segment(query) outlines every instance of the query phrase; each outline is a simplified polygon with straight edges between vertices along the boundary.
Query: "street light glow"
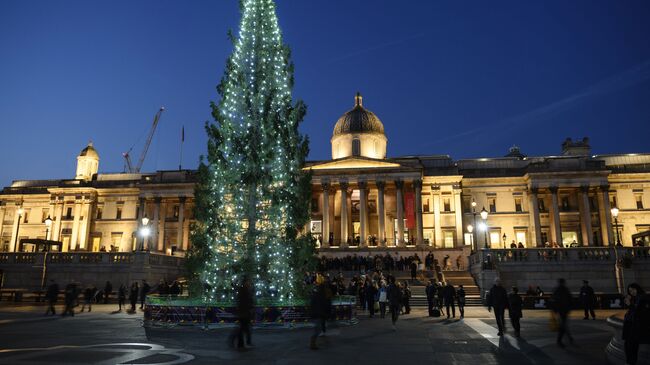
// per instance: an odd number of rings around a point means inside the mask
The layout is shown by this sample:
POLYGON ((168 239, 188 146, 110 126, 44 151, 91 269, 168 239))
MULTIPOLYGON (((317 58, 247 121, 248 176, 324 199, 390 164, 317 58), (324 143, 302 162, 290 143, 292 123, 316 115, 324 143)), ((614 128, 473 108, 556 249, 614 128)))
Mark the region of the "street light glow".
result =
POLYGON ((482 231, 486 231, 487 229, 487 225, 485 223, 481 222, 480 224, 479 222, 478 228, 482 231))
POLYGON ((47 228, 51 227, 52 224, 52 220, 49 215, 45 220, 44 222, 47 228))
POLYGON ((617 217, 619 213, 619 209, 617 207, 613 207, 612 209, 611 207, 611 213, 614 218, 618 218, 617 217))
POLYGON ((141 235, 144 237, 148 237, 150 235, 150 231, 151 232, 149 227, 142 227, 140 231, 141 231, 141 235))
POLYGON ((468 225, 467 227, 467 231, 470 233, 472 233, 474 228, 472 225, 468 225))
POLYGON ((488 214, 487 210, 485 210, 485 207, 483 207, 480 213, 481 217, 483 220, 487 220, 488 214))

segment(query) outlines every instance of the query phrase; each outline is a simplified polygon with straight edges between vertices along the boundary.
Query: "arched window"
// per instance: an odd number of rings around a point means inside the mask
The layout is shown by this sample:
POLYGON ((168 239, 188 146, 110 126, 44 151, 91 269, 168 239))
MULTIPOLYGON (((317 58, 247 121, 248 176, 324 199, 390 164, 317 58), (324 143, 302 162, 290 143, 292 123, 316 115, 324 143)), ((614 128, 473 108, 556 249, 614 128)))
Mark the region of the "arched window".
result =
POLYGON ((355 156, 360 156, 361 147, 360 144, 360 140, 356 138, 352 140, 352 155, 355 156))

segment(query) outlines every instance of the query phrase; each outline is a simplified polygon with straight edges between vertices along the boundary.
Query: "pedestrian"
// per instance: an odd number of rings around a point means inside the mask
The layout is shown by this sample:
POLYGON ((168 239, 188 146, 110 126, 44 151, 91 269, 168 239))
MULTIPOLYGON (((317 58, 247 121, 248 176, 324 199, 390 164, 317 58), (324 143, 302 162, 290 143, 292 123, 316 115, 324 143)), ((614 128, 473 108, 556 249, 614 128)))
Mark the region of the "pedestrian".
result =
POLYGON ((316 275, 316 284, 312 291, 310 305, 312 318, 314 322, 314 331, 310 339, 310 349, 315 350, 319 349, 316 342, 318 337, 322 332, 323 328, 325 328, 327 319, 328 319, 330 311, 328 300, 327 293, 330 290, 325 283, 323 277, 319 274, 316 275))
POLYGON ((580 290, 580 299, 584 309, 584 320, 589 320, 589 314, 594 321, 596 318, 594 309, 595 305, 595 294, 593 288, 589 284, 587 280, 583 280, 583 285, 580 290))
POLYGON ((65 288, 64 297, 65 307, 62 316, 67 316, 65 315, 69 314, 74 317, 74 307, 76 298, 76 294, 78 294, 76 290, 76 285, 72 282, 67 284, 65 288))
POLYGON ((364 295, 366 300, 370 318, 374 317, 375 311, 375 300, 377 293, 377 289, 375 283, 368 277, 365 284, 364 289, 363 287, 364 295))
POLYGON ((121 311, 123 306, 125 306, 126 294, 127 289, 126 288, 124 284, 121 284, 118 290, 118 310, 121 311))
POLYGON ((451 313, 455 319, 455 309, 456 291, 452 284, 448 280, 446 284, 442 291, 442 295, 448 320, 450 317, 450 307, 451 309, 451 313))
POLYGON ((559 347, 564 348, 565 346, 562 341, 565 334, 567 335, 571 344, 575 343, 569 329, 568 322, 571 304, 571 294, 568 288, 567 288, 565 279, 559 277, 558 282, 558 286, 553 291, 551 298, 551 307, 553 312, 557 314, 559 321, 558 333, 556 342, 559 347))
POLYGON ((622 336, 624 342, 624 346, 627 364, 634 365, 638 363, 638 352, 640 344, 650 344, 650 299, 638 283, 633 283, 628 286, 625 301, 628 309, 624 317, 622 336))
POLYGON ((414 259, 410 264, 410 268, 411 280, 414 282, 417 276, 417 263, 414 259))
POLYGON ((83 294, 84 298, 84 302, 83 304, 80 312, 84 312, 86 305, 88 306, 88 312, 91 312, 92 306, 92 300, 94 295, 94 291, 92 287, 88 285, 88 287, 84 289, 84 293, 83 294))
POLYGON ((237 316, 239 323, 239 328, 235 328, 229 337, 229 345, 234 347, 234 339, 237 338, 237 349, 244 349, 244 336, 246 337, 246 346, 252 346, 251 335, 251 321, 253 305, 253 298, 252 289, 250 281, 247 277, 244 277, 240 286, 237 292, 237 316))
POLYGON ((458 255, 458 257, 456 259, 457 270, 460 271, 462 268, 463 267, 462 262, 462 255, 458 255))
POLYGON ((427 296, 428 310, 429 316, 432 316, 432 312, 434 305, 434 301, 436 292, 436 288, 435 283, 433 279, 431 279, 427 285, 425 289, 426 295, 427 296))
POLYGON ((514 285, 511 292, 508 296, 508 305, 509 315, 513 328, 515 332, 515 337, 520 337, 520 320, 523 316, 522 311, 523 302, 518 292, 518 288, 514 285))
POLYGON ((148 284, 146 280, 143 279, 142 282, 142 287, 140 291, 140 308, 141 310, 144 309, 144 305, 145 301, 147 295, 151 289, 150 285, 148 284))
POLYGON ((390 306, 392 325, 393 330, 396 330, 396 323, 398 319, 402 297, 402 293, 400 289, 396 284, 394 276, 390 276, 389 281, 390 283, 387 289, 387 293, 388 299, 390 306))
POLYGON ((506 329, 504 317, 506 309, 508 305, 508 299, 506 290, 502 287, 500 279, 496 277, 494 284, 490 290, 488 294, 487 300, 488 306, 488 311, 494 309, 494 313, 497 324, 498 330, 498 336, 502 336, 506 329))
POLYGON ((51 279, 45 296, 48 302, 48 308, 45 314, 45 315, 49 315, 50 311, 54 316, 56 314, 55 307, 55 305, 58 300, 59 291, 59 287, 55 280, 51 279))
POLYGON ((386 282, 382 280, 380 284, 380 287, 378 291, 378 299, 380 310, 380 318, 385 318, 386 311, 386 307, 388 302, 388 294, 386 284, 386 282))
POLYGON ((443 259, 443 270, 450 270, 451 266, 450 260, 450 256, 449 255, 445 255, 443 259))
POLYGON ((411 290, 407 281, 403 281, 403 292, 402 301, 404 309, 404 313, 406 314, 410 314, 410 309, 411 311, 410 304, 410 299, 412 295, 412 294, 411 290))
POLYGON ((460 314, 460 319, 464 319, 464 309, 466 301, 466 294, 464 290, 463 285, 459 285, 459 287, 456 293, 457 301, 460 314))
POLYGON ((104 289, 104 304, 108 304, 109 296, 111 295, 113 287, 110 281, 106 281, 104 289))
POLYGON ((133 282, 135 283, 132 283, 130 291, 129 298, 131 305, 131 312, 135 312, 139 293, 140 291, 139 287, 138 282, 133 282))

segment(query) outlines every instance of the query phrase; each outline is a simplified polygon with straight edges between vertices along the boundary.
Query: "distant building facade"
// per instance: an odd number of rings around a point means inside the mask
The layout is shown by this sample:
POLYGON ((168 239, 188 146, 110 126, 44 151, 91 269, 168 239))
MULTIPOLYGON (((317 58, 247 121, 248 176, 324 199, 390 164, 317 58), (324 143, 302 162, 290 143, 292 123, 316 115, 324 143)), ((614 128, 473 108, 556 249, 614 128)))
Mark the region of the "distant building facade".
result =
MULTIPOLYGON (((505 157, 455 160, 445 155, 386 158, 388 141, 383 124, 376 115, 364 108, 361 95, 356 94, 354 107, 337 121, 331 140, 332 160, 308 162, 307 168, 313 172, 311 212, 312 219, 306 230, 316 237, 321 248, 351 249, 373 247, 459 248, 464 246, 502 248, 520 244, 526 247, 540 247, 546 244, 566 246, 597 246, 615 244, 618 230, 622 245, 631 246, 633 234, 650 230, 650 154, 592 155, 588 139, 563 141, 560 156, 527 157, 513 146, 505 157), (619 209, 618 228, 614 225, 611 210, 615 206, 619 209), (481 210, 487 211, 487 221, 481 218, 481 210)), ((31 241, 36 238, 61 241, 61 251, 130 251, 144 249, 168 254, 183 255, 190 245, 189 233, 192 216, 195 172, 189 170, 134 174, 98 173, 99 155, 91 143, 78 156, 75 180, 19 180, 0 191, 0 251, 32 251, 38 249, 31 241), (140 234, 145 216, 150 234, 145 241, 140 234), (53 220, 50 228, 44 224, 48 216, 53 220)))

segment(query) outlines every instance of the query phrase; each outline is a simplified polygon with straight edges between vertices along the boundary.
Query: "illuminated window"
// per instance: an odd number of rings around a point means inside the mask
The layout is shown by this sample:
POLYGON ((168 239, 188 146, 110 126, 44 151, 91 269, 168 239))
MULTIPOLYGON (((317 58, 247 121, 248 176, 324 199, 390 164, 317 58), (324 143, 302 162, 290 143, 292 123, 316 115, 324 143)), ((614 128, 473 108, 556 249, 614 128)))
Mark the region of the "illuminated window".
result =
POLYGON ((644 209, 643 206, 642 194, 635 194, 636 208, 640 210, 643 209, 644 209))
POLYGON ((122 219, 122 213, 123 207, 121 206, 117 206, 116 215, 116 220, 118 220, 122 219))
POLYGON ((516 231, 516 238, 517 244, 522 243, 525 248, 527 246, 526 239, 526 235, 527 237, 526 231, 516 231))
POLYGON ((429 198, 425 198, 423 202, 423 212, 429 212, 430 210, 430 202, 429 198))
POLYGON ((490 242, 491 246, 496 248, 500 247, 501 242, 501 238, 500 231, 491 231, 490 234, 490 242))
POLYGON ((515 198, 515 211, 518 212, 522 212, 522 199, 520 198, 515 198))
POLYGON ((492 197, 493 198, 488 198, 489 210, 491 213, 495 213, 496 211, 496 198, 492 197))
POLYGON ((450 202, 450 198, 443 198, 443 211, 447 212, 451 211, 450 202))
POLYGON ((448 230, 450 231, 443 231, 443 243, 445 248, 453 248, 454 246, 454 231, 448 230))

